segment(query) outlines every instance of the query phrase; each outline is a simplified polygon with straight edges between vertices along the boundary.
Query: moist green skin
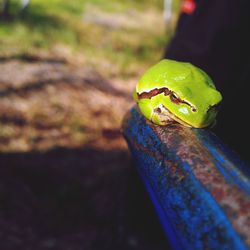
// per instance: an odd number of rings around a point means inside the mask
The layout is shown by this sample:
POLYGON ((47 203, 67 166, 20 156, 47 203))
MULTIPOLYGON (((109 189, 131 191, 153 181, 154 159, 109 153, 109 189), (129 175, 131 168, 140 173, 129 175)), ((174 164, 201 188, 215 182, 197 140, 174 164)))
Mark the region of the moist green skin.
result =
POLYGON ((141 112, 146 118, 159 125, 166 125, 172 118, 185 125, 198 128, 206 127, 213 123, 217 114, 216 106, 221 102, 222 98, 220 92, 216 89, 214 84, 210 77, 202 70, 189 63, 176 61, 172 60, 164 59, 146 71, 137 84, 133 95, 138 105, 141 112))

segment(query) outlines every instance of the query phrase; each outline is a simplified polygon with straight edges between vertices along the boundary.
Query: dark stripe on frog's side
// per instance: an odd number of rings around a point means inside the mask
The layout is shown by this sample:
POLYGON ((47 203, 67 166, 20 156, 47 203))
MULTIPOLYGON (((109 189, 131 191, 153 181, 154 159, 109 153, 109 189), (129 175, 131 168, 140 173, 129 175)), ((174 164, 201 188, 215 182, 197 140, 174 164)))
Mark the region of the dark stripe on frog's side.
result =
POLYGON ((165 96, 170 96, 170 100, 174 103, 177 104, 182 103, 186 104, 190 107, 193 112, 195 112, 197 111, 196 108, 189 103, 177 97, 177 95, 172 91, 165 87, 158 89, 156 88, 148 92, 144 92, 140 94, 136 94, 138 95, 138 99, 151 99, 153 97, 162 93, 164 93, 165 96))

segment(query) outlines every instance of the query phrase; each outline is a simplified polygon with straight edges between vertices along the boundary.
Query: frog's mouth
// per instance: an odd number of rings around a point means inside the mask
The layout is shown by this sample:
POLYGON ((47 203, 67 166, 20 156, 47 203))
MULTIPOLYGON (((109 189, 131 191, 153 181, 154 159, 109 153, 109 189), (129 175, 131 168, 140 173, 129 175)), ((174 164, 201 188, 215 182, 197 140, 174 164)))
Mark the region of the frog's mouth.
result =
POLYGON ((159 88, 161 89, 156 88, 148 92, 143 92, 139 94, 136 95, 138 95, 138 99, 151 99, 153 97, 162 93, 164 93, 165 96, 169 96, 171 101, 175 104, 179 104, 182 103, 188 105, 193 112, 195 112, 197 111, 195 107, 186 101, 178 97, 178 95, 174 92, 165 87, 163 88, 159 88))

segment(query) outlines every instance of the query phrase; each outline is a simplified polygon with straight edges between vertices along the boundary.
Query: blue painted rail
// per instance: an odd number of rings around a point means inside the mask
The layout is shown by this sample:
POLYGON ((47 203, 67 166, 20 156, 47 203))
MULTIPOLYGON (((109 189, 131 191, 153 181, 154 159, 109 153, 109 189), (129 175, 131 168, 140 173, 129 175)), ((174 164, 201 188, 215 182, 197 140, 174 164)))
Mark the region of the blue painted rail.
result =
POLYGON ((192 250, 199 249, 233 250, 250 249, 250 168, 240 160, 238 156, 224 145, 211 131, 204 129, 193 129, 174 124, 163 127, 154 125, 143 118, 135 107, 125 117, 123 124, 123 132, 128 144, 140 175, 154 205, 172 249, 192 250))

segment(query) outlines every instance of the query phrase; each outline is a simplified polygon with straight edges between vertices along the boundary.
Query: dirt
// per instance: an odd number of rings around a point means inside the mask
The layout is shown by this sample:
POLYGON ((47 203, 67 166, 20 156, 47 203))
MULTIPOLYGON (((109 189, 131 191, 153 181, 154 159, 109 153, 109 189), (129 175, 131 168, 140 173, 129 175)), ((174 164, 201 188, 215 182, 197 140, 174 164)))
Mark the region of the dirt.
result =
POLYGON ((95 249, 166 249, 167 245, 160 226, 148 197, 138 177, 120 128, 124 115, 134 103, 130 95, 137 79, 122 79, 118 78, 108 79, 92 68, 85 65, 80 65, 61 58, 52 58, 48 56, 24 56, 8 58, 0 58, 0 218, 0 249, 58 249, 62 250, 95 249))

